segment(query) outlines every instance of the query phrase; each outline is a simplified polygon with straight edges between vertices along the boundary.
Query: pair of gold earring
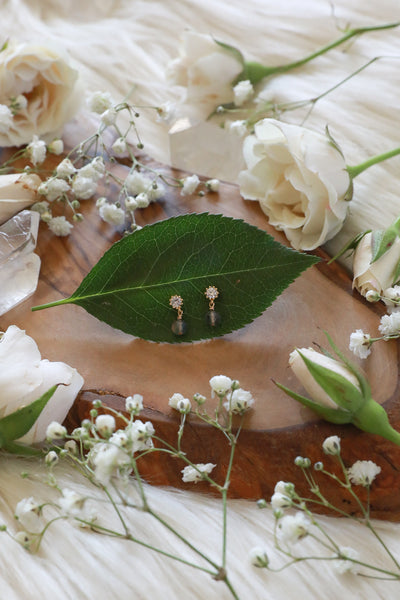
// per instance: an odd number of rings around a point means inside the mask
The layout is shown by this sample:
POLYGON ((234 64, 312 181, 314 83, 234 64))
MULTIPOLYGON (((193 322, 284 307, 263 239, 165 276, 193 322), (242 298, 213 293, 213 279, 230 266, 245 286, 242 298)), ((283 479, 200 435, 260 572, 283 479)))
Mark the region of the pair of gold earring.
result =
MULTIPOLYGON (((177 311, 177 319, 172 324, 171 328, 174 335, 181 336, 187 332, 187 324, 183 319, 183 298, 179 295, 173 295, 169 300, 169 305, 177 311)), ((219 289, 215 286, 208 286, 204 293, 209 302, 209 310, 206 314, 206 322, 211 327, 217 327, 221 321, 221 316, 215 309, 215 301, 219 295, 219 289)))

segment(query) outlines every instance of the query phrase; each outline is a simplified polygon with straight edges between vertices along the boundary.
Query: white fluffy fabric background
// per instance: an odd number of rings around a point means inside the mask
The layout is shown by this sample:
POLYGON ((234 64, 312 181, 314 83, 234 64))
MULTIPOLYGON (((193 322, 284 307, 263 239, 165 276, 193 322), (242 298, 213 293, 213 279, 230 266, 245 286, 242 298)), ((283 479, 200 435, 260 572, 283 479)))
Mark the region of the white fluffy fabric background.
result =
MULTIPOLYGON (((158 105, 180 95, 168 86, 163 75, 168 61, 177 55, 180 32, 187 27, 213 34, 216 38, 238 46, 247 57, 275 65, 298 59, 339 36, 338 27, 375 25, 400 20, 399 0, 338 0, 334 3, 318 0, 246 0, 90 0, 3 0, 0 6, 1 38, 16 37, 22 40, 53 40, 66 48, 77 63, 88 91, 107 90, 118 100, 135 84, 133 99, 139 105, 158 105)), ((47 532, 40 555, 30 555, 2 533, 0 548, 1 562, 0 597, 9 600, 68 600, 189 599, 225 600, 231 597, 223 584, 135 545, 97 536, 60 522, 47 532)), ((327 89, 375 56, 383 57, 318 104, 306 124, 322 132, 326 125, 343 150, 349 165, 355 163, 399 145, 399 100, 400 28, 365 35, 294 72, 270 80, 266 85, 278 102, 310 98, 327 89)), ((229 505, 228 570, 241 599, 272 600, 303 597, 309 599, 365 598, 369 600, 395 598, 399 584, 337 575, 324 562, 300 563, 276 575, 249 567, 248 554, 253 546, 264 546, 273 558, 272 515, 248 502, 236 501, 229 505)), ((350 216, 343 231, 330 245, 331 251, 363 228, 387 226, 400 212, 399 181, 400 156, 363 174, 356 181, 350 216)), ((221 540, 221 508, 219 502, 206 496, 147 487, 152 507, 218 559, 221 540)), ((13 528, 13 509, 20 498, 32 495, 43 500, 48 489, 36 479, 21 479, 18 474, 26 468, 41 475, 41 469, 18 459, 1 457, 1 519, 13 528)), ((359 527, 343 520, 323 519, 340 544, 357 548, 365 560, 385 564, 375 542, 359 527)), ((152 111, 143 110, 140 128, 148 154, 168 164, 168 136, 165 124, 156 122, 152 111)), ((176 543, 139 513, 132 517, 132 530, 146 541, 173 548, 176 543)), ((389 545, 400 555, 399 526, 385 523, 378 524, 389 545)), ((76 482, 72 473, 64 470, 59 477, 65 486, 80 488, 85 484, 76 482)), ((300 124, 304 115, 292 112, 283 119, 300 124)))

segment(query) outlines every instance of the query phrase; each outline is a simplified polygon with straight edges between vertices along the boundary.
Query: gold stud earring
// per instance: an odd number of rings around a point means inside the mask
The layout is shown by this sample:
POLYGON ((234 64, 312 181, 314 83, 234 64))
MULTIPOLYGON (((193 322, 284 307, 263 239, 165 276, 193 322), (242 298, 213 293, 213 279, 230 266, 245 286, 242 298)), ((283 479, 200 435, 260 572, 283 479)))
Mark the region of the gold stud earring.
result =
POLYGON ((177 319, 172 323, 171 328, 172 332, 177 336, 183 336, 187 331, 187 325, 183 318, 183 300, 181 296, 177 295, 173 295, 169 300, 169 305, 177 311, 177 319))
POLYGON ((206 321, 209 326, 214 327, 218 327, 221 322, 221 317, 219 313, 215 309, 215 301, 219 295, 219 289, 215 286, 208 286, 205 291, 205 295, 209 301, 209 310, 206 315, 206 321))

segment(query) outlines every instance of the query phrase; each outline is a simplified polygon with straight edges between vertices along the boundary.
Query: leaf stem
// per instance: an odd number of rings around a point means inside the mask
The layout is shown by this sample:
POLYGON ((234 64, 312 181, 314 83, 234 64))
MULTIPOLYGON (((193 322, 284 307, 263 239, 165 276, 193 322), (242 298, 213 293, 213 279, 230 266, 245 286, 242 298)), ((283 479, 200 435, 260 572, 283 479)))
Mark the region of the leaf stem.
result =
POLYGON ((43 309, 52 307, 60 305, 67 304, 72 302, 74 301, 70 298, 66 298, 62 299, 41 305, 35 306, 31 308, 31 311, 38 311, 43 309))

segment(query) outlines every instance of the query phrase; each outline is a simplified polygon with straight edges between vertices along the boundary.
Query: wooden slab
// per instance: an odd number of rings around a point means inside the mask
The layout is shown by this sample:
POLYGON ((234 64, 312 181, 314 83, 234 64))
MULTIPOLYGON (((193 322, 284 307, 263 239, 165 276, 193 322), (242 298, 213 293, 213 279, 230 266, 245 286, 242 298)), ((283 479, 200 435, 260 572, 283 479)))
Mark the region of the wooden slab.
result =
MULTIPOLYGON (((179 418, 168 406, 168 399, 175 391, 190 397, 197 391, 209 397, 209 380, 213 375, 224 374, 239 380, 242 387, 251 391, 256 399, 255 409, 246 415, 232 475, 230 496, 240 498, 269 498, 276 482, 281 479, 294 482, 303 493, 307 492, 301 473, 292 463, 297 455, 308 456, 312 461, 323 460, 328 465, 333 464, 331 458, 322 456, 321 445, 327 435, 339 435, 342 439, 344 461, 349 466, 357 459, 372 459, 383 468, 371 493, 373 515, 394 520, 400 519, 399 470, 400 448, 378 437, 360 432, 351 426, 338 427, 322 422, 274 386, 271 377, 298 391, 302 391, 287 365, 289 353, 296 347, 309 346, 314 342, 327 346, 323 330, 327 330, 345 353, 350 333, 357 328, 376 334, 380 316, 379 307, 369 305, 351 290, 351 279, 338 265, 327 267, 325 259, 296 280, 261 317, 243 329, 224 337, 201 343, 172 345, 147 342, 122 333, 97 320, 79 307, 67 305, 32 313, 30 307, 70 295, 101 256, 121 235, 100 219, 92 201, 84 201, 81 207, 86 219, 66 238, 56 238, 42 224, 37 252, 42 258, 42 268, 38 289, 32 298, 0 318, 0 329, 5 330, 10 323, 18 325, 37 341, 43 357, 65 362, 77 368, 85 379, 84 388, 69 415, 68 423, 72 427, 88 414, 93 399, 101 394, 110 405, 122 409, 126 395, 143 394, 146 408, 144 418, 151 419, 159 435, 174 445, 179 418)), ((257 203, 243 201, 235 185, 223 184, 218 193, 182 198, 179 191, 169 188, 164 201, 150 206, 139 214, 138 222, 142 225, 187 212, 204 212, 219 213, 242 219, 267 231, 285 244, 285 238, 270 228, 257 203)), ((375 344, 371 357, 363 364, 376 400, 385 405, 395 428, 400 429, 398 351, 397 342, 375 344)), ((183 439, 183 448, 194 462, 212 462, 218 464, 213 474, 222 482, 227 462, 228 450, 225 438, 210 427, 190 418, 183 439)), ((182 465, 158 453, 141 462, 143 477, 153 483, 191 489, 180 480, 182 465)), ((355 510, 349 495, 322 481, 321 485, 340 504, 355 510)), ((185 175, 152 162, 152 166, 179 177, 185 175)), ((209 491, 209 487, 200 482, 194 489, 209 491)))

